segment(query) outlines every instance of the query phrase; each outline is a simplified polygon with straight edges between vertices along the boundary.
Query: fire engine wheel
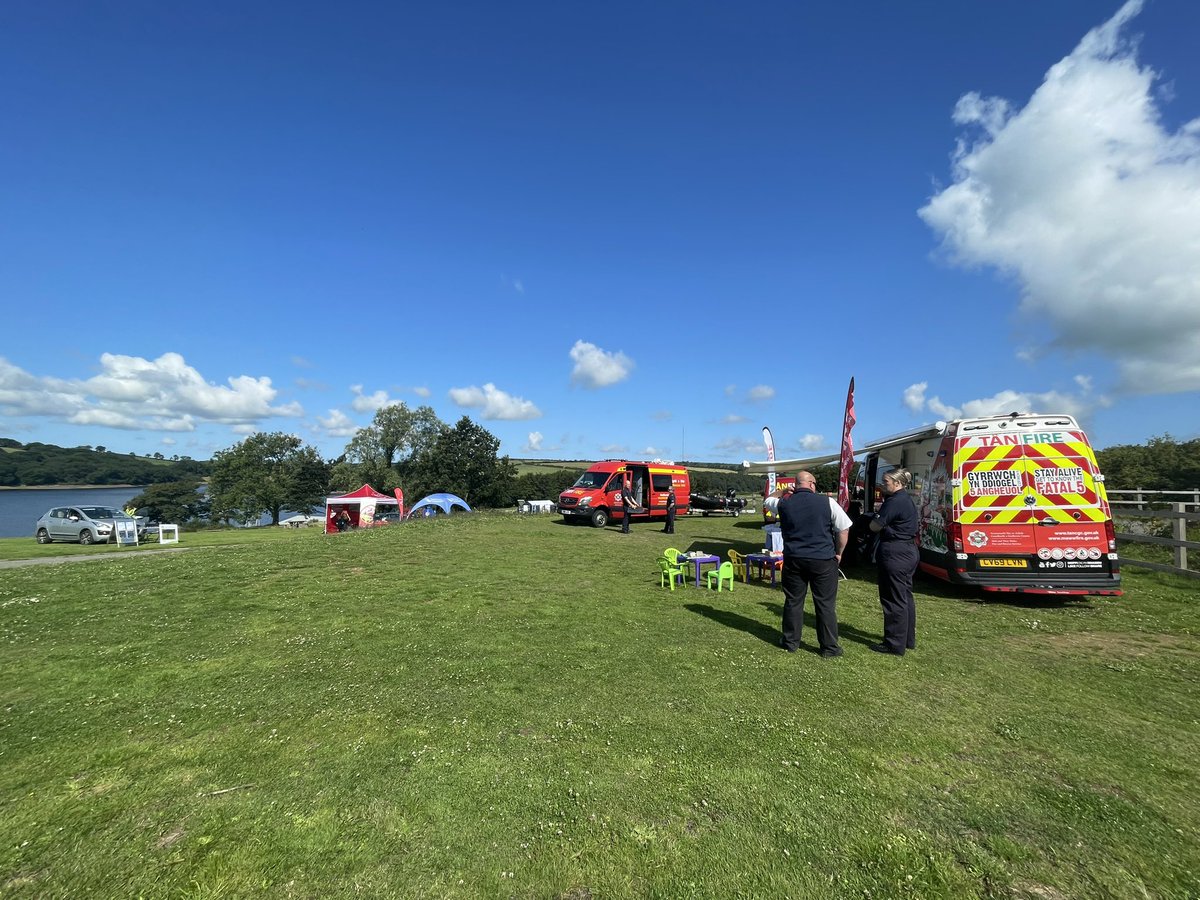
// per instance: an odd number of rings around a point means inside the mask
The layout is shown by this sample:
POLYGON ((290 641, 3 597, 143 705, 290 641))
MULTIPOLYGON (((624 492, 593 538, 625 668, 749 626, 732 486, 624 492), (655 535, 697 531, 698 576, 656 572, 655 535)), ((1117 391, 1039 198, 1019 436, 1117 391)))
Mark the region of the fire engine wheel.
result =
POLYGON ((591 517, 591 523, 593 527, 602 528, 608 524, 609 518, 607 511, 602 509, 597 509, 592 512, 591 517))

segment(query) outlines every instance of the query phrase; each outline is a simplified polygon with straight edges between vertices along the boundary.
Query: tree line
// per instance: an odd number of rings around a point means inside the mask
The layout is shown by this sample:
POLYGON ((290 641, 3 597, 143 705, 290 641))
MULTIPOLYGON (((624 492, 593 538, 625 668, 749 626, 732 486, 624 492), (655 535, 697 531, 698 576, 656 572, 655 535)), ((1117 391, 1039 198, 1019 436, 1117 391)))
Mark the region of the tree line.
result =
POLYGON ((1200 487, 1200 437, 1181 442, 1166 434, 1152 438, 1145 445, 1117 445, 1096 451, 1098 464, 1105 477, 1106 488, 1115 489, 1188 490, 1200 487))
POLYGON ((254 522, 265 514, 277 525, 284 510, 307 511, 322 504, 327 494, 354 490, 366 484, 386 494, 400 487, 411 502, 438 490, 456 494, 474 508, 512 505, 522 484, 510 458, 498 456, 499 439, 464 415, 453 427, 441 421, 428 405, 413 409, 400 402, 377 411, 370 425, 357 430, 338 458, 327 460, 296 436, 278 432, 256 434, 214 455, 206 485, 198 481, 153 485, 130 502, 150 517, 164 521, 254 522))
POLYGON ((177 456, 167 460, 160 452, 149 457, 110 452, 103 446, 66 448, 51 444, 33 442, 23 443, 10 438, 0 438, 0 487, 37 487, 62 484, 117 485, 127 484, 140 485, 205 477, 209 469, 209 463, 177 456))
MULTIPOLYGON (((254 522, 267 513, 276 524, 285 510, 305 511, 321 505, 328 493, 355 490, 366 483, 386 494, 400 486, 411 502, 437 490, 455 493, 474 507, 507 507, 519 499, 554 499, 577 479, 579 472, 569 469, 519 474, 509 456, 498 456, 499 439, 464 415, 453 427, 441 421, 429 406, 413 408, 401 403, 378 410, 370 424, 356 432, 338 457, 328 461, 298 437, 280 432, 256 434, 216 454, 210 463, 181 457, 170 460, 109 453, 102 447, 63 448, 52 445, 0 439, 0 486, 35 486, 49 484, 146 484, 146 490, 130 502, 156 520, 182 522, 254 522)), ((1166 434, 1143 445, 1120 445, 1096 451, 1108 487, 1178 490, 1200 487, 1200 438, 1181 442, 1166 434)), ((764 476, 745 474, 736 464, 725 468, 706 463, 707 470, 691 469, 692 491, 719 495, 732 488, 740 494, 760 494, 764 476)), ((815 467, 819 491, 836 491, 837 465, 815 467)))

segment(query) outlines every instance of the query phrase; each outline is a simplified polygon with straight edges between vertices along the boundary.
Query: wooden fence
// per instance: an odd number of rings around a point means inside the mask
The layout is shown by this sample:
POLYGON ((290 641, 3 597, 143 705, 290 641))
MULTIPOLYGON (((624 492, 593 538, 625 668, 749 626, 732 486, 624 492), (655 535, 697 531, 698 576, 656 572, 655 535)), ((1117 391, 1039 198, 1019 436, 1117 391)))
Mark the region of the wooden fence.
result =
POLYGON ((1188 522, 1200 522, 1200 489, 1184 491, 1152 491, 1141 489, 1107 490, 1115 522, 1122 520, 1144 521, 1171 519, 1172 537, 1163 537, 1138 531, 1117 531, 1117 540, 1171 547, 1173 551, 1173 565, 1132 559, 1121 553, 1121 564, 1199 578, 1200 572, 1188 568, 1188 549, 1200 551, 1200 542, 1187 540, 1188 522), (1177 496, 1191 498, 1181 502, 1168 500, 1177 496), (1169 502, 1170 508, 1153 509, 1156 506, 1165 506, 1169 502), (1188 511, 1189 505, 1198 511, 1188 511))

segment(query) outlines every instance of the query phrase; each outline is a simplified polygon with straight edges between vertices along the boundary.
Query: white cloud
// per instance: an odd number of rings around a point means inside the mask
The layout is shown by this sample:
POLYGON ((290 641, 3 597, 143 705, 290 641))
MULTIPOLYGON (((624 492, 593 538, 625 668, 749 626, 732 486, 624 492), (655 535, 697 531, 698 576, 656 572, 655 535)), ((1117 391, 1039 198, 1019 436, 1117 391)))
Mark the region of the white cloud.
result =
POLYGON ((351 437, 358 431, 358 427, 345 413, 337 409, 330 409, 328 417, 317 416, 317 427, 319 431, 331 437, 351 437))
POLYGON ((226 386, 209 383, 177 353, 166 353, 154 360, 106 353, 99 358, 100 373, 88 379, 65 379, 35 376, 0 358, 0 413, 9 416, 44 416, 78 424, 136 430, 191 431, 198 421, 251 426, 268 417, 300 417, 304 411, 299 403, 272 405, 278 395, 269 377, 231 376, 226 386))
POLYGON ((771 399, 775 396, 775 388, 765 385, 758 385, 751 388, 747 393, 747 399, 751 402, 760 402, 771 399))
POLYGON ((383 390, 378 390, 370 394, 365 394, 363 386, 359 384, 350 385, 350 390, 355 396, 351 404, 352 410, 362 413, 373 413, 384 407, 396 405, 402 401, 390 398, 387 392, 383 390))
POLYGON ((928 386, 928 382, 920 382, 909 386, 903 393, 903 400, 904 404, 910 411, 915 413, 919 412, 924 408, 925 402, 925 393, 928 386))
POLYGON ((1022 290, 1021 310, 1032 335, 1043 335, 1051 348, 1095 351, 1116 362, 1124 391, 1154 393, 1200 389, 1200 119, 1194 119, 1175 132, 1165 131, 1153 89, 1159 73, 1138 64, 1135 41, 1123 39, 1122 30, 1142 8, 1142 0, 1130 0, 1106 23, 1089 32, 1071 54, 1051 67, 1025 107, 1016 110, 1005 100, 968 93, 958 100, 953 119, 978 135, 974 141, 962 137, 954 154, 954 183, 934 196, 918 214, 939 234, 950 259, 964 266, 992 266, 1015 277, 1022 290))
POLYGON ((527 444, 524 449, 530 452, 541 452, 544 438, 541 432, 533 431, 528 434, 527 444))
POLYGON ((462 407, 482 409, 481 416, 484 420, 526 420, 540 418, 542 414, 535 404, 522 398, 512 396, 501 390, 491 383, 487 383, 482 388, 475 386, 450 389, 449 396, 456 404, 462 407))
POLYGON ((426 386, 417 386, 412 388, 412 392, 417 396, 424 398, 427 398, 431 396, 431 390, 426 386))
POLYGON ((815 452, 827 448, 827 442, 822 434, 804 434, 799 440, 798 445, 799 449, 806 452, 815 452))
POLYGON ((736 437, 730 437, 719 441, 713 445, 713 450, 722 456, 740 459, 752 455, 756 458, 762 455, 764 448, 761 440, 752 440, 736 437))
POLYGON ((571 382, 593 389, 605 387, 621 382, 628 377, 636 364, 622 352, 610 352, 578 339, 568 354, 575 364, 571 374, 571 382))
POLYGON ((641 457, 648 460, 663 460, 670 459, 670 451, 651 446, 646 446, 641 452, 641 457))
POLYGON ((750 421, 747 417, 736 414, 728 414, 720 420, 719 424, 726 425, 737 425, 744 424, 750 421))
POLYGON ((926 409, 942 420, 1000 415, 1006 415, 1014 412, 1071 415, 1078 419, 1086 419, 1097 407, 1107 405, 1108 401, 1102 397, 1092 397, 1089 393, 1073 394, 1056 391, 1037 392, 1019 391, 1009 389, 1003 390, 990 397, 965 401, 958 405, 952 405, 944 402, 937 396, 922 400, 922 404, 915 408, 907 403, 912 389, 919 386, 924 392, 924 383, 910 387, 905 392, 906 405, 914 412, 920 412, 926 409))

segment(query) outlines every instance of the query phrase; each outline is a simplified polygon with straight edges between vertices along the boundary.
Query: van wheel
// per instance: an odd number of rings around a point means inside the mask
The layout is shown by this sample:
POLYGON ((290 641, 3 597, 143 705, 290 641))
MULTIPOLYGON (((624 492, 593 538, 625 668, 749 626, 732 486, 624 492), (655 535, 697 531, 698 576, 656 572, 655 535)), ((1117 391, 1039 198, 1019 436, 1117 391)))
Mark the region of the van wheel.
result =
POLYGON ((737 518, 740 516, 740 510, 734 510, 733 513, 734 517, 737 518))
POLYGON ((51 538, 45 528, 40 528, 36 534, 36 539, 39 544, 47 544, 51 543, 51 538))
POLYGON ((82 545, 89 545, 93 543, 95 539, 92 533, 89 529, 85 529, 79 533, 79 543, 82 545))
POLYGON ((597 509, 592 512, 590 521, 593 527, 602 528, 608 524, 609 518, 607 511, 603 509, 597 509))

